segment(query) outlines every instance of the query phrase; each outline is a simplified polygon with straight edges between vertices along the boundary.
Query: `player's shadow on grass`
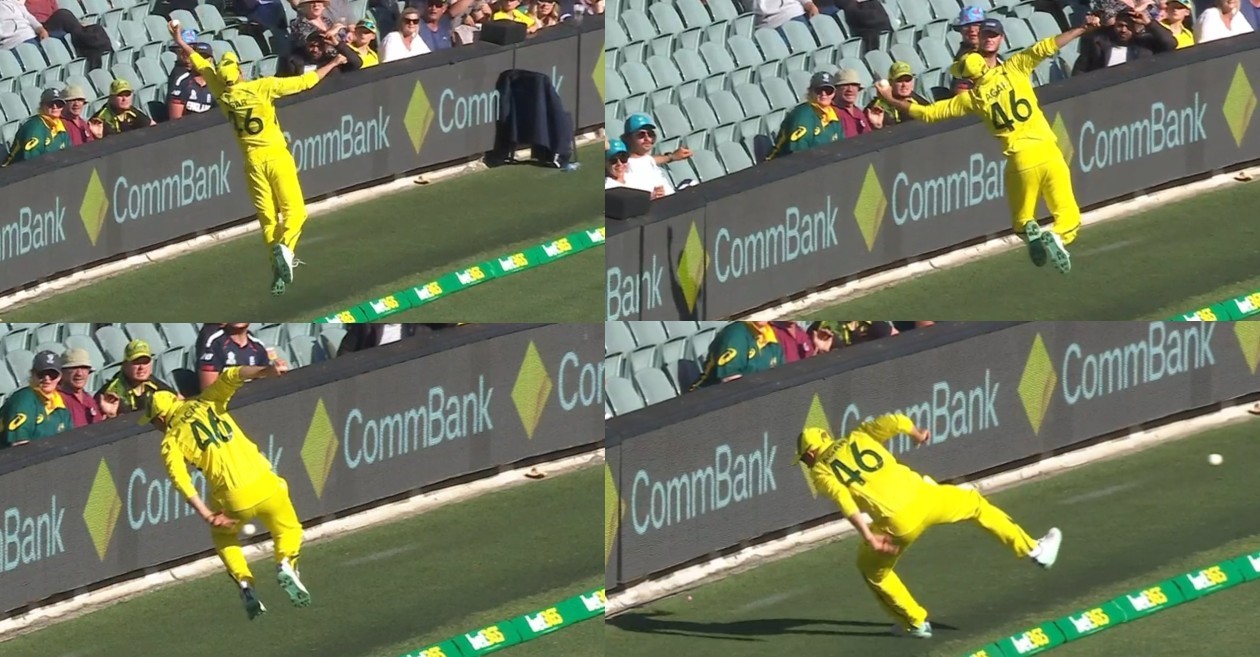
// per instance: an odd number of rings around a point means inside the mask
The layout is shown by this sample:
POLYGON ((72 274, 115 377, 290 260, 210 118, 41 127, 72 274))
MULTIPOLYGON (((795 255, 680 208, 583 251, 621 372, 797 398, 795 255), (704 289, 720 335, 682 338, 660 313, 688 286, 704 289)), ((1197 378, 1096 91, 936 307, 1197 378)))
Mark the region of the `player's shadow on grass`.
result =
MULTIPOLYGON (((741 641, 757 641, 764 637, 787 635, 816 636, 847 636, 896 638, 889 631, 891 622, 877 622, 812 618, 770 618, 723 622, 709 622, 674 619, 672 613, 660 611, 636 611, 615 616, 605 622, 626 631, 659 634, 719 638, 741 641)), ((934 621, 934 628, 952 630, 956 628, 944 625, 937 625, 934 621)))

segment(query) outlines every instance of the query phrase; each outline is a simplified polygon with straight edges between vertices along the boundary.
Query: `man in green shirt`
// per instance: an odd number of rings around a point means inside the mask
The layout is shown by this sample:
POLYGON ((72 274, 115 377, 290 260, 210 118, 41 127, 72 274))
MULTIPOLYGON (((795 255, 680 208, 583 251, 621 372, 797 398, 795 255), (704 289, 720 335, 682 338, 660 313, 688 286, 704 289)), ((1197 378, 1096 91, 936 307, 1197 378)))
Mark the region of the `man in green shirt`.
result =
POLYGON ((61 377, 61 359, 52 351, 40 351, 34 359, 31 372, 32 384, 13 392, 0 408, 0 419, 3 423, 3 438, 0 442, 0 447, 10 447, 50 437, 73 427, 72 418, 57 387, 61 377))
POLYGON ((134 106, 135 99, 133 87, 126 79, 118 78, 111 83, 109 101, 92 117, 99 120, 104 124, 104 135, 114 135, 133 130, 156 125, 150 117, 134 106))
POLYGON ((22 123, 17 132, 6 158, 1 166, 7 166, 16 162, 30 160, 47 153, 69 149, 72 144, 70 136, 61 117, 67 103, 61 89, 49 88, 42 92, 38 114, 22 123))
POLYGON ((159 390, 177 392, 173 387, 153 376, 154 361, 152 352, 148 343, 142 340, 133 340, 126 345, 124 352, 124 361, 116 375, 100 388, 95 396, 104 413, 108 417, 134 412, 143 408, 144 402, 159 390), (111 415, 108 407, 117 403, 116 415, 111 415))
MULTIPOLYGON (((893 97, 913 104, 930 105, 931 101, 915 91, 916 81, 910 64, 898 61, 891 66, 888 75, 893 97)), ((884 113, 884 126, 894 125, 913 120, 908 112, 903 112, 890 103, 876 96, 870 106, 879 107, 884 113)))
POLYGON ((786 116, 780 128, 776 142, 768 156, 767 160, 816 147, 844 139, 843 126, 833 104, 836 94, 837 84, 834 74, 825 71, 816 73, 812 76, 807 94, 807 101, 793 108, 786 116))
POLYGON ((778 342, 770 322, 732 322, 720 330, 709 347, 709 353, 700 380, 692 386, 692 390, 702 387, 733 380, 748 374, 767 370, 785 362, 784 349, 778 342))

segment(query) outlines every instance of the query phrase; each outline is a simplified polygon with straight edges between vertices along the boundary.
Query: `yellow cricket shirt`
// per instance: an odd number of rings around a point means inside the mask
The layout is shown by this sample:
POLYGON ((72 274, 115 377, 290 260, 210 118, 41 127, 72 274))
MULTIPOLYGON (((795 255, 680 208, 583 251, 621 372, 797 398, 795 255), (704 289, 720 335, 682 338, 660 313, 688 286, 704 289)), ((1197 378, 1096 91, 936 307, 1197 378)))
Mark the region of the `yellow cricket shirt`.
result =
POLYGON ((492 20, 510 20, 530 26, 535 22, 535 19, 531 16, 518 9, 515 9, 510 12, 497 11, 493 13, 492 20))
POLYGON ((240 80, 228 86, 212 63, 197 53, 190 55, 190 61, 195 69, 206 81, 223 112, 235 130, 241 149, 248 155, 251 150, 271 147, 288 148, 277 118, 274 101, 282 97, 299 93, 315 86, 319 81, 318 75, 312 71, 296 77, 283 78, 265 77, 254 80, 240 80))
POLYGON ((898 461, 884 446, 885 442, 900 434, 907 433, 914 429, 914 422, 905 414, 889 414, 863 423, 848 435, 823 448, 809 472, 816 489, 837 503, 846 517, 865 510, 875 518, 893 518, 901 511, 912 506, 926 484, 920 475, 898 461))
MULTIPOLYGON (((1183 26, 1181 30, 1173 33, 1174 38, 1177 44, 1177 49, 1186 48, 1195 45, 1195 41, 1193 31, 1183 26)), ((1172 32, 1171 27, 1167 22, 1160 22, 1172 32)))

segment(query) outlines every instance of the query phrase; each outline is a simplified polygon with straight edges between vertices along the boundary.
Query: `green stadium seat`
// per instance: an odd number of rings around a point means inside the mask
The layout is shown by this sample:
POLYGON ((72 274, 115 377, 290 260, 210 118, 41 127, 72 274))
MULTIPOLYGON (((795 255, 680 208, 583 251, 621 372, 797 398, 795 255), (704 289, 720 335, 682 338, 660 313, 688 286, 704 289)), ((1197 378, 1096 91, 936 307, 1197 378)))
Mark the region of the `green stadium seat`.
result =
POLYGON ((65 42, 57 38, 51 38, 44 40, 41 44, 45 54, 49 63, 53 65, 66 65, 74 59, 73 55, 70 51, 65 42))
POLYGON ((786 43, 776 29, 764 28, 760 28, 754 33, 753 37, 760 48, 763 55, 766 60, 785 60, 791 53, 786 43))
POLYGON ((892 32, 891 41, 892 45, 901 44, 913 44, 918 39, 920 28, 911 26, 901 28, 892 32))
POLYGON ((674 342, 678 338, 687 338, 694 334, 698 329, 696 322, 684 320, 682 321, 663 321, 662 325, 665 331, 667 338, 670 342, 674 342))
POLYGON ((37 326, 33 331, 33 339, 37 342, 57 342, 62 340, 63 334, 63 325, 59 323, 44 323, 37 326))
POLYGON ((659 35, 646 14, 639 11, 631 10, 624 11, 620 18, 621 22, 624 27, 627 36, 630 41, 649 41, 659 35))
POLYGON ((158 85, 165 85, 168 78, 166 71, 163 70, 159 60, 141 58, 137 63, 138 72, 145 86, 158 85))
POLYGON ((637 347, 654 346, 664 343, 668 340, 668 336, 662 323, 658 321, 640 321, 630 323, 629 327, 637 347))
POLYGON ((810 18, 810 23, 818 40, 821 45, 830 45, 837 46, 845 41, 848 37, 847 33, 841 25, 832 15, 820 13, 810 18))
POLYGON ((167 350, 168 346, 167 342, 158 329, 153 323, 125 323, 123 327, 126 334, 130 340, 142 340, 148 343, 151 350, 156 353, 167 350))
POLYGON ((697 176, 701 182, 708 182, 719 178, 725 175, 725 170, 714 152, 702 149, 695 149, 691 161, 692 165, 696 172, 697 176))
POLYGON ((3 403, 3 399, 13 392, 23 386, 19 384, 13 373, 9 372, 7 368, 0 368, 0 403, 3 403))
POLYGON ((69 336, 77 335, 84 336, 90 336, 92 325, 89 323, 66 323, 64 326, 64 335, 69 336))
POLYGON ((679 0, 676 4, 679 13, 684 24, 690 28, 705 28, 714 22, 714 18, 710 16, 709 11, 700 0, 679 0))
POLYGON ((630 328, 634 324, 623 322, 605 322, 605 354, 631 353, 637 345, 630 328))
POLYGON ((57 0, 57 5, 59 9, 64 9, 72 13, 77 18, 82 19, 85 14, 83 7, 77 0, 57 0))
POLYGON ((107 0, 82 0, 82 4, 84 9, 84 15, 88 18, 88 22, 93 22, 97 19, 113 9, 107 0))
POLYGON ((264 55, 258 45, 257 41, 252 37, 243 35, 234 37, 231 42, 237 54, 242 62, 254 62, 263 59, 264 55))
POLYGON ((649 5, 648 12, 658 34, 678 34, 687 29, 682 20, 671 4, 664 2, 654 2, 649 5))
POLYGON ((1024 20, 1017 18, 1013 18, 1003 21, 1005 29, 1007 43, 1015 50, 1020 50, 1032 46, 1036 40, 1031 30, 1028 25, 1024 20))
POLYGON ((917 28, 925 26, 934 19, 929 5, 921 0, 910 0, 900 4, 901 12, 907 27, 913 27, 917 28))
MULTIPOLYGON (((901 61, 910 64, 912 71, 917 75, 922 73, 928 68, 923 61, 914 45, 900 44, 894 44, 891 49, 891 55, 897 61, 901 61)), ((888 74, 888 69, 880 70, 881 77, 886 77, 888 74)))
POLYGON ((607 401, 614 414, 622 415, 644 408, 644 401, 630 380, 619 377, 611 377, 606 380, 606 389, 607 401))
POLYGON ((201 29, 207 32, 217 32, 225 29, 228 27, 227 23, 216 7, 208 4, 199 4, 193 9, 201 29))
POLYGON ((166 20, 160 16, 154 15, 149 15, 144 18, 143 23, 149 38, 149 42, 166 42, 170 40, 169 32, 166 20))
POLYGON ((663 370, 656 368, 635 371, 634 376, 635 384, 647 405, 657 404, 668 400, 676 396, 676 391, 663 370))
POLYGON ((729 91, 724 90, 708 94, 707 100, 715 116, 718 125, 732 124, 743 120, 746 116, 742 106, 733 93, 729 91))
POLYGON ((953 59, 951 52, 943 42, 929 38, 924 38, 918 42, 919 51, 923 56, 925 65, 930 68, 941 69, 946 69, 952 65, 953 59))
POLYGON ((855 69, 863 78, 863 87, 869 86, 873 80, 871 76, 877 75, 881 78, 885 77, 893 62, 892 58, 884 50, 874 50, 866 53, 863 58, 865 64, 860 66, 857 62, 843 61, 842 66, 855 69))
POLYGON ((829 70, 835 68, 835 64, 839 58, 839 53, 835 46, 827 45, 829 46, 822 46, 810 53, 807 62, 807 68, 811 70, 829 70))
MULTIPOLYGON (((182 9, 177 9, 170 12, 169 17, 172 20, 176 20, 180 21, 181 30, 192 29, 200 33, 207 30, 201 26, 196 15, 190 11, 182 9)), ((166 33, 166 40, 170 40, 169 29, 166 33)))
POLYGON ((27 117, 32 116, 38 113, 40 100, 42 93, 41 85, 31 85, 22 89, 20 93, 27 111, 27 117))
POLYGON ((710 12, 715 20, 719 20, 734 21, 740 14, 740 12, 735 4, 730 0, 708 0, 707 4, 710 12))
POLYGON ((1042 12, 1035 12, 1028 20, 1031 29, 1035 39, 1039 40, 1056 36, 1061 32, 1057 21, 1051 14, 1042 12))
POLYGON ((606 29, 605 48, 615 48, 620 47, 628 41, 619 22, 612 20, 606 21, 606 29))
POLYGON ((790 108, 802 102, 803 94, 794 93, 787 80, 780 78, 762 79, 761 86, 764 94, 768 100, 772 109, 790 108))
POLYGON ((90 81, 98 99, 107 97, 109 94, 109 88, 112 82, 113 78, 110 74, 110 72, 103 69, 94 69, 88 72, 87 76, 90 81))
POLYGON ((24 42, 11 50, 16 55, 22 66, 22 70, 28 72, 37 72, 46 67, 48 63, 40 47, 32 43, 24 42))
POLYGON ((129 339, 122 329, 115 325, 110 324, 98 328, 95 333, 96 340, 108 363, 117 363, 123 360, 126 345, 129 339))
POLYGON ((752 36, 755 26, 755 16, 750 13, 744 13, 737 16, 731 23, 730 34, 737 34, 747 36, 752 36))
POLYGON ((801 52, 806 53, 810 52, 818 46, 818 44, 808 25, 796 20, 788 22, 781 27, 786 37, 789 47, 792 52, 801 52))
POLYGON ((34 352, 23 348, 19 349, 6 350, 5 357, 9 370, 18 381, 25 382, 29 380, 31 368, 34 358, 34 352))
POLYGON ((773 109, 759 84, 745 84, 736 87, 733 91, 741 106, 745 117, 761 117, 769 113, 773 109))
POLYGON ((752 167, 754 163, 751 155, 741 141, 731 141, 717 144, 717 155, 728 174, 752 167))

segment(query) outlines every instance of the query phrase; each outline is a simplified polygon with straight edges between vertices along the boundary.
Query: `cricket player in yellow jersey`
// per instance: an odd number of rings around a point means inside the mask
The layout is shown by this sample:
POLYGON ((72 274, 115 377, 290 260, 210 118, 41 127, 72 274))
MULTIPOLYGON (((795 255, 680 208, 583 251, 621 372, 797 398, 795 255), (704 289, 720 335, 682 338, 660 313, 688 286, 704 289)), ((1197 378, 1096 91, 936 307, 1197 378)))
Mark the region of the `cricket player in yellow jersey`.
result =
POLYGON ((932 525, 955 523, 966 520, 974 521, 1001 541, 1020 558, 1028 558, 1046 569, 1055 564, 1061 543, 1061 532, 1054 527, 1039 541, 1033 539, 1006 514, 986 500, 980 493, 950 485, 936 484, 902 464, 885 448, 884 443, 900 434, 908 434, 919 446, 931 440, 929 431, 918 429, 908 416, 891 413, 863 423, 847 436, 836 441, 824 428, 807 427, 798 438, 797 460, 805 464, 815 489, 835 501, 866 542, 858 550, 857 567, 881 606, 899 622, 892 628, 895 634, 927 639, 933 635, 927 612, 913 597, 893 569, 901 555, 932 525))
POLYGON ((255 80, 243 80, 238 61, 233 53, 225 53, 216 69, 213 63, 194 51, 183 39, 177 22, 168 25, 176 44, 186 53, 192 66, 205 80, 222 111, 231 123, 245 157, 244 171, 250 196, 256 209, 270 256, 273 271, 272 294, 283 294, 287 284, 292 283, 296 249, 307 214, 296 166, 277 118, 274 104, 277 99, 312 88, 332 70, 347 61, 341 55, 314 71, 290 78, 265 77, 255 80), (283 217, 283 228, 278 225, 277 213, 283 217))
POLYGON ((1030 76, 1039 63, 1059 52, 1062 47, 1099 25, 1099 17, 1089 14, 1084 25, 1045 39, 999 63, 998 52, 1004 37, 1004 29, 1000 19, 985 19, 980 27, 979 50, 962 54, 950 69, 954 77, 972 81, 973 87, 949 99, 926 105, 912 104, 893 98, 890 86, 880 85, 876 90, 883 99, 917 120, 935 122, 970 114, 978 116, 993 135, 1002 142, 1007 162, 1004 176, 1006 193, 1015 231, 1026 239, 1031 261, 1038 267, 1043 266, 1049 257, 1060 272, 1068 273, 1072 266, 1067 248, 1075 239, 1080 223, 1080 211, 1073 192, 1070 171, 1054 134, 1039 105, 1030 76), (1052 231, 1044 232, 1035 220, 1036 202, 1042 196, 1054 219, 1052 231))
POLYGON ((239 542, 238 525, 256 518, 272 533, 278 581, 295 606, 304 607, 310 604, 310 595, 300 579, 298 565, 302 528, 288 494, 287 482, 274 472, 271 465, 228 413, 228 403, 244 382, 254 379, 279 376, 288 371, 287 363, 278 361, 268 366, 229 367, 195 399, 185 401, 169 391, 158 391, 149 397, 140 424, 151 424, 163 432, 161 451, 170 479, 200 516, 209 523, 216 551, 237 585, 248 616, 252 620, 267 610, 255 592, 252 575, 239 542), (188 463, 200 470, 205 477, 209 500, 200 498, 189 474, 188 463))

